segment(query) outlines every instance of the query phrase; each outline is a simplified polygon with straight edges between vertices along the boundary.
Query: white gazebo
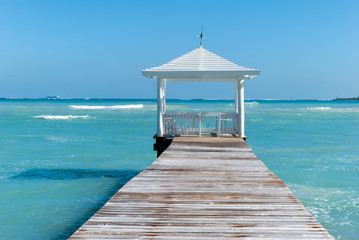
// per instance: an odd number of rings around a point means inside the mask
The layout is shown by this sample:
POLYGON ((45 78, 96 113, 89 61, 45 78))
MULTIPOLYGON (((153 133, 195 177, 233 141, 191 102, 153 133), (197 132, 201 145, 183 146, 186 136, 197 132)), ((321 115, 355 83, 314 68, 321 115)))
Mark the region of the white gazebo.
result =
POLYGON ((244 80, 253 78, 259 75, 260 71, 239 66, 200 47, 180 57, 160 66, 141 71, 145 77, 153 78, 157 78, 157 112, 158 116, 157 133, 157 137, 170 137, 184 135, 200 135, 204 132, 213 132, 220 136, 223 134, 234 134, 245 139, 244 126, 244 80), (217 82, 235 82, 235 111, 231 113, 166 113, 166 81, 217 82))

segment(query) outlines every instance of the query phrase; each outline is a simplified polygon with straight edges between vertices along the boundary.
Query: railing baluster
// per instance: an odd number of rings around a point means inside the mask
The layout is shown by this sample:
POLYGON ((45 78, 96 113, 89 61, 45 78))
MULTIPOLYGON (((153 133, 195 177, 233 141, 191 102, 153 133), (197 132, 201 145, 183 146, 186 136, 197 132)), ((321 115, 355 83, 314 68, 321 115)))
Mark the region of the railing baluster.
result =
POLYGON ((238 132, 238 114, 234 113, 164 113, 163 119, 165 126, 165 134, 174 136, 183 135, 200 135, 204 132, 217 132, 218 135, 225 134, 234 134, 238 132))

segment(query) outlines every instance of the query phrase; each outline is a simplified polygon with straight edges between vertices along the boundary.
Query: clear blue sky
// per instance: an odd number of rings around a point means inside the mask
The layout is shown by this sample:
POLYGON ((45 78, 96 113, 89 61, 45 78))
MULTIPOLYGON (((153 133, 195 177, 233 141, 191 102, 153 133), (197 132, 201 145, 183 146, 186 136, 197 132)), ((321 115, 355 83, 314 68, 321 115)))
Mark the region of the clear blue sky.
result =
MULTIPOLYGON (((134 0, 122 1, 60 0, 33 1, 0 0, 0 97, 45 97, 49 95, 58 95, 62 97, 123 98, 156 98, 156 80, 142 77, 141 70, 160 65, 197 48, 199 44, 198 36, 202 23, 205 33, 204 48, 239 65, 262 70, 260 76, 246 82, 245 89, 246 99, 326 99, 359 96, 359 0, 306 0, 290 1, 286 0, 208 1, 138 1, 134 0)), ((169 83, 167 95, 171 98, 234 98, 233 84, 169 83)))

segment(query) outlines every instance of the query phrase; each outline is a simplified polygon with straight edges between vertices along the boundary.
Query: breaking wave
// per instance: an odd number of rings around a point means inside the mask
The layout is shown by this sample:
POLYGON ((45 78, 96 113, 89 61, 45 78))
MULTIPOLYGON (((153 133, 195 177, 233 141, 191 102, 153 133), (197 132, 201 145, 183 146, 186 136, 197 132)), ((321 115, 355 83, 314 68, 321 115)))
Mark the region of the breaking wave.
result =
POLYGON ((308 110, 331 110, 331 108, 329 107, 307 107, 308 110))
POLYGON ((258 105, 259 103, 255 101, 251 102, 245 102, 245 105, 253 106, 254 105, 258 105))
POLYGON ((91 110, 114 109, 140 109, 144 107, 144 105, 142 104, 132 104, 130 105, 118 105, 106 106, 102 106, 84 105, 70 105, 70 108, 75 109, 87 110, 91 110))
POLYGON ((340 108, 322 107, 306 107, 305 110, 321 112, 325 112, 342 113, 357 113, 359 112, 359 108, 340 108))
POLYGON ((78 116, 70 115, 39 115, 41 116, 36 116, 33 118, 40 118, 48 120, 66 120, 80 118, 89 118, 89 115, 78 116))

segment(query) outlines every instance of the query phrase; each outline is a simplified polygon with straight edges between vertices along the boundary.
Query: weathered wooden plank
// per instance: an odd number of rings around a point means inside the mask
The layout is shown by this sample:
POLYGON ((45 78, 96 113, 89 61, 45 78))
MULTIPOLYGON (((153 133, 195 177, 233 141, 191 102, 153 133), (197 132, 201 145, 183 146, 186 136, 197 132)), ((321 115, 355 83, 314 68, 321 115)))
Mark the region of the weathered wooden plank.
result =
POLYGON ((225 239, 238 238, 247 239, 333 239, 320 224, 303 206, 299 201, 280 179, 267 168, 255 155, 250 147, 242 140, 238 138, 182 137, 174 139, 171 145, 152 165, 129 182, 101 209, 80 228, 70 239, 225 239))

